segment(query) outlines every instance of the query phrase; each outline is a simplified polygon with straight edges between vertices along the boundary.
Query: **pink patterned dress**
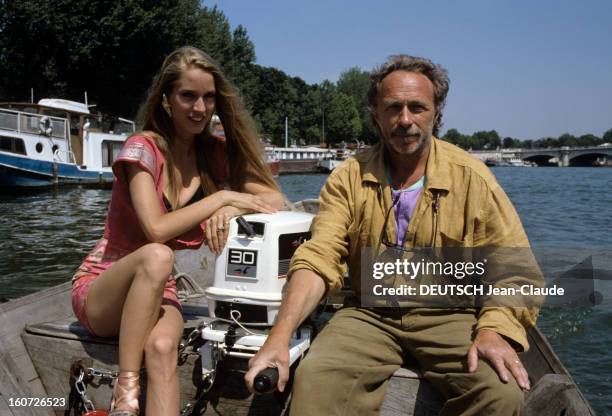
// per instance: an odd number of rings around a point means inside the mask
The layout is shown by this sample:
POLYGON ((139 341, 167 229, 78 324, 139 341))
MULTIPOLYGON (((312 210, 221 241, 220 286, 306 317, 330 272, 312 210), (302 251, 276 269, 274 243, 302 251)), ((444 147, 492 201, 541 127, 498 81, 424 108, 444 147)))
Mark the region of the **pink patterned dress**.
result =
MULTIPOLYGON (((145 136, 139 135, 130 137, 124 144, 112 167, 115 176, 111 200, 107 215, 103 237, 80 265, 72 279, 72 306, 77 319, 89 332, 94 333, 87 319, 86 308, 88 291, 93 281, 113 264, 124 256, 149 243, 142 229, 131 200, 125 166, 129 164, 136 164, 151 175, 154 180, 160 207, 164 213, 169 212, 164 203, 163 191, 164 187, 162 169, 165 160, 163 155, 157 147, 154 140, 145 136)), ((180 249, 198 249, 204 241, 204 222, 198 226, 164 244, 175 250, 180 249)), ((163 303, 173 305, 181 309, 177 294, 176 283, 172 275, 169 275, 163 294, 163 303)), ((216 142, 213 147, 215 153, 224 152, 225 144, 216 142)))

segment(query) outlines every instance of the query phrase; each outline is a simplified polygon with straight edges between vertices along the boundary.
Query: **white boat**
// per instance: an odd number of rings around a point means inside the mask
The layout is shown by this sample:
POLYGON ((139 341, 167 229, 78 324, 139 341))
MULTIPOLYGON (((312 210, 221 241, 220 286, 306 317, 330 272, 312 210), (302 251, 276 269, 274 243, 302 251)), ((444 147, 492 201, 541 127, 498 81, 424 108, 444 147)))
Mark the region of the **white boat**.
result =
POLYGON ((332 171, 343 162, 343 160, 333 159, 323 159, 325 160, 320 160, 318 163, 318 170, 322 172, 330 172, 332 171))
POLYGON ((533 167, 538 165, 536 164, 532 164, 531 162, 525 161, 519 158, 511 158, 509 161, 509 166, 514 167, 533 167))
POLYGON ((100 113, 92 113, 86 104, 62 99, 42 99, 37 103, 0 103, 0 190, 20 188, 36 188, 67 184, 111 185, 113 180, 112 165, 128 135, 134 132, 135 124, 131 121, 123 118, 106 116, 100 113))
MULTIPOLYGON (((273 151, 268 147, 264 145, 264 159, 270 170, 273 178, 279 178, 279 170, 280 162, 273 151)), ((219 139, 225 142, 226 138, 225 134, 224 127, 218 115, 214 114, 211 119, 210 128, 211 133, 219 139)))
POLYGON ((351 153, 346 149, 336 149, 335 152, 330 151, 324 159, 319 160, 317 167, 319 171, 324 172, 331 172, 343 162, 351 153))

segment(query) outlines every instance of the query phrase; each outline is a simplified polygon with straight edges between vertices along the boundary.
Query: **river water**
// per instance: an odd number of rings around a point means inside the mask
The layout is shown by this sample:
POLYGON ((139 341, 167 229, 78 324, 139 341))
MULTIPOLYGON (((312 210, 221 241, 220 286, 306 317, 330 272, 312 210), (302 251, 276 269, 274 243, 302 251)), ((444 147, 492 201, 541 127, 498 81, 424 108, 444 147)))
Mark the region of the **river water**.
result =
MULTIPOLYGON (((535 251, 544 253, 544 269, 556 272, 567 270, 586 259, 593 260, 595 285, 603 295, 603 303, 593 307, 587 306, 567 308, 543 308, 538 324, 598 414, 612 414, 612 352, 610 348, 612 342, 612 241, 612 169, 600 168, 492 168, 498 180, 516 207, 535 251)), ((79 263, 101 235, 110 194, 110 190, 96 190, 77 187, 18 196, 0 195, 0 300, 15 298, 68 280, 79 263)), ((308 198, 316 198, 327 176, 323 175, 287 175, 280 178, 279 183, 291 201, 308 198)))

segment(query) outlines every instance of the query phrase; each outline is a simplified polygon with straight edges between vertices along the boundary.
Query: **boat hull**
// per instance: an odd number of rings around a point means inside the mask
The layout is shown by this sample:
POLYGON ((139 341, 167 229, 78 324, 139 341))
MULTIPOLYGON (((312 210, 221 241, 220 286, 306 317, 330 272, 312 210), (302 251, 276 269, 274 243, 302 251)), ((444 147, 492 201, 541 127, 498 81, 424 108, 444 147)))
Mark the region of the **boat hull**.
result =
POLYGON ((280 162, 279 173, 282 174, 309 173, 316 173, 319 171, 317 169, 318 159, 281 159, 280 162))
POLYGON ((274 178, 279 178, 280 162, 279 160, 274 160, 272 161, 268 161, 267 164, 274 178))
POLYGON ((318 165, 318 169, 320 172, 329 173, 331 172, 343 162, 343 160, 330 159, 327 159, 319 161, 318 165))
MULTIPOLYGON (((72 313, 70 302, 70 281, 59 286, 41 291, 0 305, 0 415, 54 415, 51 408, 9 408, 5 398, 30 397, 67 398, 70 390, 68 383, 71 364, 80 358, 84 365, 102 369, 117 371, 117 339, 96 338, 82 328, 72 313)), ((529 373, 533 388, 526 395, 525 416, 595 415, 547 341, 537 328, 531 327, 527 332, 530 348, 518 355, 529 373)), ((284 415, 289 385, 283 395, 251 395, 246 391, 243 380, 244 367, 220 368, 219 377, 207 395, 209 405, 203 415, 284 415)), ((438 414, 445 400, 424 377, 419 369, 401 368, 390 378, 380 412, 381 416, 421 416, 438 414)), ((213 268, 216 258, 205 246, 197 250, 183 250, 176 253, 177 269, 190 276, 202 289, 210 286, 213 280, 213 268)), ((178 369, 180 381, 182 405, 191 400, 197 389, 196 383, 202 375, 198 354, 188 356, 187 362, 178 369)), ((183 303, 183 315, 186 328, 193 328, 202 320, 209 319, 206 298, 194 296, 183 303)), ((107 408, 112 390, 108 384, 98 382, 89 384, 87 394, 99 408, 107 408)), ((315 213, 319 210, 319 201, 315 199, 296 202, 295 209, 315 213)), ((330 296, 327 312, 330 314, 341 307, 342 300, 339 294, 330 296)), ((315 320, 314 325, 321 325, 323 320, 315 320)))
POLYGON ((21 156, 15 156, 4 153, 0 153, 0 189, 28 188, 33 189, 68 184, 77 184, 108 185, 112 184, 113 178, 112 172, 92 171, 81 169, 74 164, 62 163, 57 163, 41 160, 36 160, 21 156))

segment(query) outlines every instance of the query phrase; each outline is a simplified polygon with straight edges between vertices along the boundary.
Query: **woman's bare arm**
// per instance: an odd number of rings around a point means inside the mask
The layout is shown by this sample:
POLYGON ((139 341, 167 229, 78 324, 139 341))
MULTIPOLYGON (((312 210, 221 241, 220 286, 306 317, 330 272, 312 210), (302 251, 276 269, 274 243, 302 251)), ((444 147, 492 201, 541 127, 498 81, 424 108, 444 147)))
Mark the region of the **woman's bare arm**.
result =
POLYGON ((155 186, 152 176, 137 165, 128 165, 127 170, 130 194, 135 211, 145 234, 149 241, 163 243, 184 233, 206 220, 216 211, 225 206, 232 206, 236 208, 249 210, 253 212, 272 212, 276 210, 260 196, 228 191, 220 191, 208 196, 197 202, 169 213, 164 213, 160 205, 155 186))

